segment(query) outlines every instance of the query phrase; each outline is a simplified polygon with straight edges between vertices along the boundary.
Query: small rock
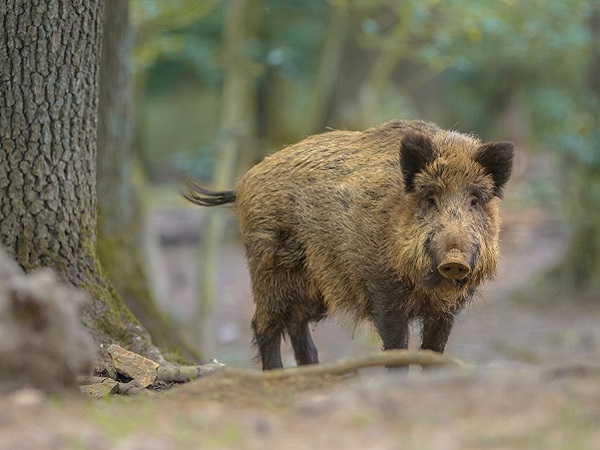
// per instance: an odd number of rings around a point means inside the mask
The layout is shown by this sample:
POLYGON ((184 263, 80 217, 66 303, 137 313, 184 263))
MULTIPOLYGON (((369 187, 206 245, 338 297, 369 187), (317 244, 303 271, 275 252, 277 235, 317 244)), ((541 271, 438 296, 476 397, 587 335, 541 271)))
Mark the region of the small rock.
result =
POLYGON ((77 376, 77 381, 78 385, 82 386, 83 385, 87 385, 99 383, 103 383, 107 378, 111 378, 111 377, 89 376, 79 376, 78 378, 77 376))
POLYGON ((158 364, 140 355, 124 349, 117 345, 113 344, 107 350, 113 361, 113 363, 117 371, 132 379, 137 381, 142 388, 146 388, 154 382, 157 376, 158 364))
POLYGON ((119 390, 119 383, 107 377, 103 382, 80 386, 81 391, 85 394, 94 398, 103 398, 112 395, 117 394, 119 390))
POLYGON ((119 383, 118 394, 122 395, 126 395, 130 396, 137 395, 145 391, 144 387, 140 386, 138 380, 133 380, 128 383, 119 383))

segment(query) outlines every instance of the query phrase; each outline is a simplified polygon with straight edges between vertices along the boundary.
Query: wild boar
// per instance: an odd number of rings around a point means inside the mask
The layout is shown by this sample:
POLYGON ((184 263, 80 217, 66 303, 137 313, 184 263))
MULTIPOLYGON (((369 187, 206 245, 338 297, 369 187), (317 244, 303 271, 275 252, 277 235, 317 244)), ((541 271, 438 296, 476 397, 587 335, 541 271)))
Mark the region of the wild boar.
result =
POLYGON ((283 333, 288 333, 298 365, 318 363, 317 351, 308 326, 330 315, 343 314, 356 321, 370 321, 380 336, 384 349, 405 349, 408 345, 409 323, 420 321, 422 337, 421 349, 443 352, 456 316, 471 299, 482 282, 495 274, 499 253, 499 200, 511 173, 514 149, 511 142, 484 143, 474 136, 441 129, 434 124, 417 121, 394 121, 361 132, 332 131, 312 136, 271 155, 248 171, 239 181, 234 191, 213 192, 191 182, 183 194, 190 201, 203 207, 234 203, 249 267, 255 306, 252 327, 264 370, 282 367, 280 344, 283 333))

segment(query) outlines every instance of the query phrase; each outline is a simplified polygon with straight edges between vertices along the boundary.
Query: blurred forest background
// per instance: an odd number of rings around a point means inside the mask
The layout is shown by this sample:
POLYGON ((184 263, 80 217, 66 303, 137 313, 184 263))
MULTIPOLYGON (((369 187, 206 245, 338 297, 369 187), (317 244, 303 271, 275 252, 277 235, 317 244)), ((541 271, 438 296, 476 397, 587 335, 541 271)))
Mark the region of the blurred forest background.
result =
MULTIPOLYGON (((600 296, 600 61, 600 6, 597 0, 177 0, 129 0, 131 23, 134 36, 135 156, 136 177, 144 179, 148 256, 152 283, 160 304, 189 332, 211 330, 206 321, 217 291, 219 304, 239 283, 248 285, 247 276, 217 245, 222 241, 236 246, 233 216, 186 206, 178 195, 181 182, 189 176, 215 188, 232 188, 236 178, 266 155, 305 136, 334 128, 359 130, 393 119, 424 119, 444 127, 477 134, 485 140, 514 140, 519 151, 515 172, 502 209, 510 228, 510 219, 534 216, 537 211, 564 230, 564 256, 541 277, 530 280, 538 296, 546 300, 596 302, 600 296), (170 259, 168 248, 179 247, 201 258, 221 258, 221 262, 189 264, 190 259, 170 259), (189 304, 198 289, 201 306, 189 304), (217 274, 218 265, 225 265, 224 273, 217 274), (175 279, 167 280, 165 273, 175 273, 175 279), (223 284, 223 291, 210 283, 223 284)), ((244 305, 231 303, 229 311, 252 307, 248 287, 242 293, 244 305)), ((233 339, 236 332, 223 327, 217 334, 233 339)))

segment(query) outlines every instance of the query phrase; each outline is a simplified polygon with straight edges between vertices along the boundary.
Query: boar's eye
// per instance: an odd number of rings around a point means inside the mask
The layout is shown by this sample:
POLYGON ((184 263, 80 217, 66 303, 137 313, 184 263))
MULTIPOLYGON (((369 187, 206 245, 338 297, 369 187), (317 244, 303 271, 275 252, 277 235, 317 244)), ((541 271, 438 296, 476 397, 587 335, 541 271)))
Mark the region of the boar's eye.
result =
POLYGON ((474 209, 478 207, 480 203, 479 197, 473 196, 469 198, 469 205, 471 209, 474 209))
POLYGON ((437 201, 435 197, 433 196, 429 196, 427 199, 427 206, 431 208, 437 208, 437 201))

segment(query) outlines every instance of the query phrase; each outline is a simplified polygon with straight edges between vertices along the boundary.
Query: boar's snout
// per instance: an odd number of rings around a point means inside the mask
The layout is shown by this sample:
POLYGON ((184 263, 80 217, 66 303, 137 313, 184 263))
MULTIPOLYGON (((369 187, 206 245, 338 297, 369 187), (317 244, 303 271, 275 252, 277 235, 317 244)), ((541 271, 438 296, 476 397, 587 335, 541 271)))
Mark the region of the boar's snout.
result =
POLYGON ((451 250, 446 256, 437 268, 438 272, 445 278, 451 280, 461 280, 466 278, 469 274, 471 270, 464 255, 457 250, 451 250))

